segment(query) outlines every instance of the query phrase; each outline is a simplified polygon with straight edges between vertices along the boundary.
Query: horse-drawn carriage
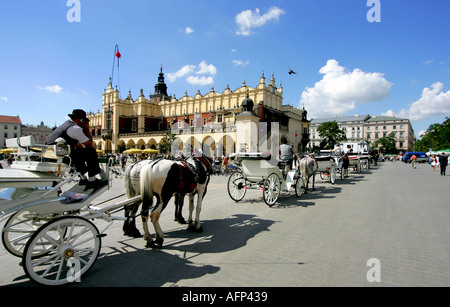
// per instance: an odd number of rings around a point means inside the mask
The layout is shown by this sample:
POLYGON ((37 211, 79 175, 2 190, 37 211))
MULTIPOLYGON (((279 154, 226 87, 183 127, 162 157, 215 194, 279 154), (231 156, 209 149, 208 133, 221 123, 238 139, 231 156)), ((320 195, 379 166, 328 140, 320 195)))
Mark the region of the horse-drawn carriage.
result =
POLYGON ((274 205, 282 191, 290 191, 291 187, 295 189, 296 196, 299 197, 303 194, 303 182, 298 169, 285 170, 285 163, 278 164, 276 160, 272 158, 271 153, 261 153, 239 153, 234 157, 242 161, 238 170, 234 172, 229 176, 227 188, 230 197, 237 202, 243 199, 246 193, 247 189, 259 189, 263 191, 263 197, 266 204, 270 206, 274 205))
POLYGON ((323 180, 328 179, 332 185, 335 183, 338 172, 343 173, 342 170, 342 165, 341 163, 339 168, 338 163, 339 157, 330 155, 320 155, 322 156, 317 156, 314 158, 318 164, 318 168, 317 172, 319 173, 321 179, 323 180))
POLYGON ((108 184, 102 187, 89 189, 78 184, 78 174, 70 168, 70 164, 63 163, 63 158, 69 159, 70 149, 67 145, 61 144, 49 146, 35 144, 32 136, 6 140, 7 147, 17 148, 15 159, 10 168, 0 169, 0 218, 5 221, 2 233, 2 241, 5 248, 11 254, 22 258, 22 262, 25 273, 31 280, 44 285, 61 285, 77 280, 90 269, 98 257, 101 246, 101 238, 105 236, 105 232, 115 220, 125 220, 124 216, 119 217, 110 215, 115 210, 141 201, 141 195, 101 208, 91 205, 92 201, 108 189, 110 181, 110 171, 108 163, 102 164, 102 177, 108 180, 108 184), (103 219, 103 228, 100 232, 92 220, 103 219))

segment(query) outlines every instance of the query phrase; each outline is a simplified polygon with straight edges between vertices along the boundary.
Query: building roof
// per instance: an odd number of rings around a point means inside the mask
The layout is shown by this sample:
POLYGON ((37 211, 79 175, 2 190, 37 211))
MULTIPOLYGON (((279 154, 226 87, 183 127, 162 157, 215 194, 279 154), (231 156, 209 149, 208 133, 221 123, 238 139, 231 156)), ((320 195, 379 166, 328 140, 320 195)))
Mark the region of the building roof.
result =
POLYGON ((0 115, 0 123, 20 124, 22 124, 22 123, 19 116, 12 116, 0 115))
POLYGON ((371 115, 355 115, 353 116, 348 116, 334 117, 322 118, 312 119, 311 122, 312 125, 317 124, 321 124, 327 122, 331 122, 335 121, 339 123, 350 122, 365 121, 369 119, 371 115))
POLYGON ((395 117, 393 116, 372 116, 371 118, 366 121, 369 122, 376 122, 385 121, 402 120, 407 120, 409 119, 395 117))

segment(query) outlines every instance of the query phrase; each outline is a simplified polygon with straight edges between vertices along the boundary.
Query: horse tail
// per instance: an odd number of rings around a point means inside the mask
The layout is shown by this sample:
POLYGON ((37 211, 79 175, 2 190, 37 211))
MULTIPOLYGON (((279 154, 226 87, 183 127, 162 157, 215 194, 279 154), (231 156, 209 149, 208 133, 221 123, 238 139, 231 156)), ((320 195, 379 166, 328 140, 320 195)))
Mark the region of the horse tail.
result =
POLYGON ((127 166, 126 171, 125 169, 124 183, 125 191, 127 198, 131 198, 135 196, 136 193, 135 192, 132 186, 131 181, 131 171, 133 167, 134 164, 127 166))
POLYGON ((300 172, 303 179, 307 178, 307 165, 306 161, 307 163, 307 158, 302 158, 300 161, 299 165, 300 169, 300 172))
POLYGON ((152 170, 153 164, 148 164, 143 167, 140 173, 140 191, 142 198, 143 210, 146 210, 151 207, 153 199, 152 178, 152 170))

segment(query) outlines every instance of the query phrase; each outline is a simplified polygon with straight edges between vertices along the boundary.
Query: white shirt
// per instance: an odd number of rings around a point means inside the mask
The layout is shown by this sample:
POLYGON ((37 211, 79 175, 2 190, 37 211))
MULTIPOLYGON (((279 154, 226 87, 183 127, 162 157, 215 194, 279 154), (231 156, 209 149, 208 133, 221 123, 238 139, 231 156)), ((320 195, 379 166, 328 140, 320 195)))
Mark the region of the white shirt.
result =
POLYGON ((80 143, 82 144, 89 140, 89 138, 84 134, 83 130, 80 126, 76 125, 73 125, 66 130, 68 136, 76 140, 80 143))

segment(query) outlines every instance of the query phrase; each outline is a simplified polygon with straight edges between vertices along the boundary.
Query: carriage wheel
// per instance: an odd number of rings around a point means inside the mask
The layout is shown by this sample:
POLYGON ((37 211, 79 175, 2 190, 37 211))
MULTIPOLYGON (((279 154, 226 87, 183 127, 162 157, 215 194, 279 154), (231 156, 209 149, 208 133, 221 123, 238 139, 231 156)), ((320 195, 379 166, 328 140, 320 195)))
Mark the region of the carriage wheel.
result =
POLYGON ((301 197, 302 196, 304 191, 303 188, 303 179, 300 177, 298 177, 296 181, 295 188, 295 192, 297 197, 301 197))
POLYGON ((2 241, 4 246, 7 251, 13 255, 18 257, 22 257, 26 244, 29 239, 33 234, 33 233, 49 220, 37 218, 35 214, 27 211, 18 211, 9 218, 7 222, 6 222, 2 231, 2 241))
POLYGON ((245 183, 245 179, 243 174, 240 172, 234 172, 229 176, 227 189, 228 187, 228 193, 231 198, 232 199, 237 202, 241 200, 242 200, 246 193, 245 183))
POLYGON ((324 180, 325 176, 325 172, 320 171, 322 172, 319 173, 321 180, 324 180))
POLYGON ((93 223, 81 217, 59 217, 44 225, 35 232, 26 245, 23 257, 23 262, 24 270, 28 277, 35 282, 44 285, 52 286, 61 285, 76 281, 80 281, 82 275, 88 271, 95 262, 99 254, 101 246, 101 239, 99 235, 99 231, 93 223), (41 255, 44 250, 46 255, 41 255))
POLYGON ((330 180, 331 184, 334 184, 336 180, 336 167, 334 166, 332 166, 330 172, 330 180))
POLYGON ((281 185, 280 180, 277 174, 273 173, 268 176, 268 178, 264 181, 263 196, 265 201, 267 205, 272 206, 275 204, 279 196, 281 188, 281 185))

